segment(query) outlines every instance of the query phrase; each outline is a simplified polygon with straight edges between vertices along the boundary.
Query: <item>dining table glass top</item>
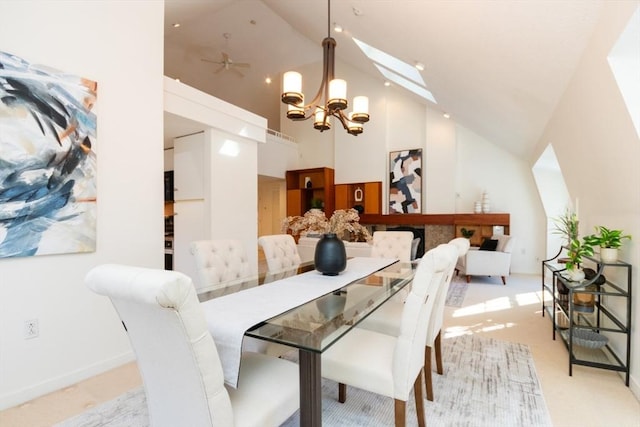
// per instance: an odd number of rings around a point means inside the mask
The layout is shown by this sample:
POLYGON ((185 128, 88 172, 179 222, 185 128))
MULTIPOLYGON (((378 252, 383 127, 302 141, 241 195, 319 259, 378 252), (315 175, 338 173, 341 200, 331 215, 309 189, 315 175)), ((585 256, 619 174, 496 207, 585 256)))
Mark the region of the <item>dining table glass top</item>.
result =
MULTIPOLYGON (((396 262, 382 269, 333 291, 264 321, 246 331, 245 335, 318 353, 322 352, 386 301, 405 287, 412 281, 417 264, 409 262, 396 262)), ((236 292, 277 279, 313 270, 313 263, 306 263, 298 268, 281 274, 262 275, 217 289, 201 292, 198 297, 203 301, 236 292)))

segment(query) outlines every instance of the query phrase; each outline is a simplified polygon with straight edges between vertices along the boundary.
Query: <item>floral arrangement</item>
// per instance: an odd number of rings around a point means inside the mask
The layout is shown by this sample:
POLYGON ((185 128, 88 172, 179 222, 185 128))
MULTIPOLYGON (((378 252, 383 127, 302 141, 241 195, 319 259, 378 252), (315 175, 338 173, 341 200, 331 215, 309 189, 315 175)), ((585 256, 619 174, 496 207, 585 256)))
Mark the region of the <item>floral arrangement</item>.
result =
POLYGON ((334 233, 340 238, 344 240, 355 241, 370 241, 372 237, 367 228, 360 224, 358 211, 354 209, 344 209, 335 211, 329 220, 321 209, 311 209, 302 216, 290 216, 285 218, 282 223, 282 232, 286 232, 290 231, 293 236, 297 235, 304 236, 314 234, 334 233))

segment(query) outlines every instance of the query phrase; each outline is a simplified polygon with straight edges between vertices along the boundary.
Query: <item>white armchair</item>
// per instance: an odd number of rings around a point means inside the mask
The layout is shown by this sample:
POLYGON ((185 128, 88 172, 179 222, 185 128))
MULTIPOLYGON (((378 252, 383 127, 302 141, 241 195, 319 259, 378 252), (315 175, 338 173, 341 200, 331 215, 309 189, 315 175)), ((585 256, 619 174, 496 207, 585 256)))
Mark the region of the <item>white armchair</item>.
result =
POLYGON ((456 269, 460 273, 466 275, 467 282, 469 283, 472 275, 494 276, 500 276, 504 285, 506 285, 506 277, 510 275, 511 255, 514 248, 516 239, 514 237, 506 235, 493 235, 490 240, 497 240, 497 245, 495 250, 483 250, 472 248, 467 252, 466 256, 459 259, 456 269))

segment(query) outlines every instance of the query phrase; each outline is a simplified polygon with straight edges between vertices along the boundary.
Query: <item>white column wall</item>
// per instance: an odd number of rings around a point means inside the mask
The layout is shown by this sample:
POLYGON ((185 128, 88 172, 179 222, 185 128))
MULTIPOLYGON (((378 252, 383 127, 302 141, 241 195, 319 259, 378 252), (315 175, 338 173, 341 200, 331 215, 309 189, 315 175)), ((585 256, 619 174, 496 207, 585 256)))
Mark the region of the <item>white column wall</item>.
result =
POLYGON ((253 271, 257 273, 257 241, 258 231, 257 226, 258 196, 257 192, 258 180, 256 172, 258 170, 257 161, 258 144, 254 141, 216 129, 212 129, 206 134, 211 147, 210 188, 209 215, 211 239, 238 239, 242 240, 247 251, 248 259, 253 271), (220 150, 224 144, 230 142, 239 148, 237 156, 230 156, 222 154, 220 150))
POLYGON ((0 1, 2 50, 34 62, 98 81, 97 116, 98 207, 96 253, 87 253, 0 259, 0 410, 74 383, 128 361, 133 357, 127 337, 110 302, 106 298, 93 294, 84 285, 84 276, 94 266, 108 262, 123 263, 158 268, 163 268, 163 193, 161 184, 163 172, 163 117, 162 48, 164 12, 163 2, 140 2, 102 1, 98 2, 40 1, 0 1), (23 339, 24 322, 28 319, 39 319, 40 337, 28 340, 23 339))

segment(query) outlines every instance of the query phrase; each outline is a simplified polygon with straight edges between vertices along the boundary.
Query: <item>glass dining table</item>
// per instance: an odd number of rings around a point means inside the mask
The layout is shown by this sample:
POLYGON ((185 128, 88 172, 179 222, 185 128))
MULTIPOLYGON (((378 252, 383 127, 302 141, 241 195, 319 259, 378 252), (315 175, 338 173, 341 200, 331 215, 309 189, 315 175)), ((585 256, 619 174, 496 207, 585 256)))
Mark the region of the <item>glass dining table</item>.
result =
MULTIPOLYGON (((333 291, 291 308, 277 315, 257 323, 244 332, 244 336, 288 346, 298 350, 298 355, 300 390, 300 426, 322 426, 321 356, 323 352, 351 330, 365 318, 408 285, 413 279, 417 263, 394 262, 386 267, 351 282, 333 291)), ((203 290, 198 296, 203 303, 214 298, 277 281, 313 270, 313 263, 305 263, 294 269, 280 272, 276 274, 262 274, 247 280, 242 280, 218 289, 203 290)))

